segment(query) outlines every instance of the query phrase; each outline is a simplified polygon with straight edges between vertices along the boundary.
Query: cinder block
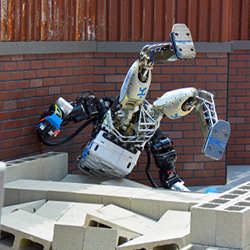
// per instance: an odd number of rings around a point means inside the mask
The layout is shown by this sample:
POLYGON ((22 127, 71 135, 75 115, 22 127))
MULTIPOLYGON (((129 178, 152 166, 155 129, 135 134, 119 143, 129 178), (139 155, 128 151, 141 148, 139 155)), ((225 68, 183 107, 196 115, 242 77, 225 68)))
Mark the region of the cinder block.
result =
POLYGON ((53 220, 57 220, 57 223, 66 223, 70 225, 79 225, 83 226, 85 221, 85 217, 87 213, 87 212, 94 211, 103 207, 104 206, 100 204, 78 203, 74 202, 52 201, 47 201, 44 205, 39 208, 36 212, 37 215, 53 220))
POLYGON ((155 223, 155 221, 125 209, 118 207, 114 205, 109 205, 99 209, 95 212, 91 212, 87 214, 85 222, 85 226, 100 227, 106 227, 115 229, 118 233, 118 238, 117 240, 120 244, 141 235, 147 232, 155 223))
POLYGON ((117 243, 117 231, 112 229, 104 228, 81 227, 77 226, 61 225, 55 225, 54 233, 53 246, 53 250, 67 250, 71 249, 78 250, 115 250, 117 243))
POLYGON ((123 178, 116 178, 100 177, 96 177, 84 175, 78 175, 68 174, 63 180, 62 178, 62 182, 78 183, 91 184, 97 184, 114 186, 131 187, 149 189, 147 190, 152 190, 152 188, 146 185, 127 179, 123 178))
POLYGON ((129 250, 140 249, 181 249, 191 243, 190 226, 190 212, 182 211, 176 211, 168 210, 153 227, 153 228, 142 236, 129 241, 117 247, 117 249, 129 250))
POLYGON ((41 207, 46 203, 46 200, 40 200, 32 202, 18 204, 16 205, 8 206, 3 208, 2 212, 4 215, 9 214, 17 210, 23 210, 32 213, 34 213, 41 207))
POLYGON ((232 248, 214 247, 206 245, 192 244, 188 245, 188 246, 181 249, 182 250, 236 250, 232 248))
POLYGON ((250 203, 248 199, 250 198, 250 182, 247 182, 224 193, 220 194, 217 198, 201 204, 192 207, 192 216, 191 225, 192 241, 194 244, 207 245, 218 247, 230 248, 245 249, 250 246, 250 203))
POLYGON ((23 158, 11 161, 6 162, 7 167, 6 172, 5 182, 9 182, 21 179, 48 180, 52 180, 56 181, 60 180, 66 176, 68 171, 68 154, 66 153, 49 152, 47 153, 41 154, 23 158))
POLYGON ((51 250, 51 244, 53 239, 54 221, 46 219, 35 214, 30 213, 22 210, 17 210, 10 214, 4 215, 2 219, 1 237, 0 244, 1 249, 1 245, 9 247, 15 249, 38 249, 51 250))
POLYGON ((70 183, 50 181, 28 180, 18 180, 5 185, 6 192, 11 192, 11 194, 14 198, 19 200, 14 203, 11 197, 6 200, 7 205, 31 201, 42 199, 68 201, 75 202, 94 203, 105 204, 103 205, 114 204, 126 208, 143 215, 158 220, 168 209, 175 210, 188 211, 194 205, 206 200, 212 196, 205 194, 184 193, 167 190, 164 192, 159 192, 156 190, 148 190, 140 188, 136 188, 115 186, 104 185, 86 184, 70 183))

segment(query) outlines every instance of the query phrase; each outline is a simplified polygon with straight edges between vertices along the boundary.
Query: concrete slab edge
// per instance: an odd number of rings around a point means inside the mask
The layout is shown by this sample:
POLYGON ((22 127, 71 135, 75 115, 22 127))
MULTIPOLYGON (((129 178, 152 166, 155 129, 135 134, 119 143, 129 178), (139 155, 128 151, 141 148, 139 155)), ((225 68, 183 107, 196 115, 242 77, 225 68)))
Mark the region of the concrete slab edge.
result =
MULTIPOLYGON (((39 41, 35 42, 0 42, 0 55, 12 55, 35 54, 45 54, 68 53, 113 53, 135 53, 139 51, 143 46, 153 42, 115 42, 109 41, 105 42, 91 41, 39 41)), ((231 53, 235 50, 250 50, 250 40, 236 40, 229 42, 196 42, 195 45, 197 52, 214 53, 231 53)))

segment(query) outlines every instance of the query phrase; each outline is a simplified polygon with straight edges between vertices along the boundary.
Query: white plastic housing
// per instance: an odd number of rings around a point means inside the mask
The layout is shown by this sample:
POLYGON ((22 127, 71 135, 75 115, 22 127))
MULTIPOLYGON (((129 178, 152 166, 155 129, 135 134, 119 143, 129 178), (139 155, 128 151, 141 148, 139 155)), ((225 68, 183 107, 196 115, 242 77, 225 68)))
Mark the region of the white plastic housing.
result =
POLYGON ((117 145, 103 137, 104 131, 100 131, 96 138, 94 139, 86 157, 80 160, 80 164, 81 168, 86 167, 90 170, 89 173, 95 175, 104 176, 108 176, 123 177, 129 174, 133 169, 136 164, 141 152, 139 151, 135 154, 134 154, 123 148, 117 145))
POLYGON ((166 92, 165 94, 158 99, 153 103, 153 107, 162 112, 169 118, 172 119, 176 119, 184 116, 188 114, 193 110, 195 106, 190 109, 191 110, 183 111, 182 106, 186 100, 187 101, 190 97, 194 97, 197 91, 195 88, 189 87, 191 88, 183 88, 166 92))

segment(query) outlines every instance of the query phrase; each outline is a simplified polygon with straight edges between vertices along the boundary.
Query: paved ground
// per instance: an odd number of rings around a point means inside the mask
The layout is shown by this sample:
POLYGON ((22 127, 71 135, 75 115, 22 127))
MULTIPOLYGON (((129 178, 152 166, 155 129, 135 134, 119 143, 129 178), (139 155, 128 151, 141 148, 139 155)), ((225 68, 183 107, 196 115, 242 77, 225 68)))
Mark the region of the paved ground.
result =
POLYGON ((205 186, 198 186, 188 187, 191 191, 200 192, 204 192, 209 188, 215 188, 219 191, 217 192, 223 192, 228 190, 232 188, 245 182, 250 181, 250 165, 233 165, 227 167, 227 184, 225 185, 205 186))

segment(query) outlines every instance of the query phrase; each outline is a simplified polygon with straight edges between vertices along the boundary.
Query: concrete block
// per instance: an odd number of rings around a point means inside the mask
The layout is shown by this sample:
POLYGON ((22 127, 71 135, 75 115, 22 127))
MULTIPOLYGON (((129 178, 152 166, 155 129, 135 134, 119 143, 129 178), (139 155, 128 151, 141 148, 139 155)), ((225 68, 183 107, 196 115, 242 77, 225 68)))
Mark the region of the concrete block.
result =
POLYGON ((149 231, 151 231, 154 226, 156 223, 155 221, 144 216, 135 213, 123 208, 111 204, 99 209, 94 212, 88 213, 85 224, 85 226, 89 226, 91 223, 95 222, 99 223, 104 224, 111 227, 112 224, 116 225, 116 227, 121 227, 125 228, 130 231, 140 234, 144 234, 149 231))
POLYGON ((217 247, 245 249, 250 246, 250 201, 249 203, 250 195, 250 182, 247 182, 228 191, 221 194, 216 198, 192 207, 192 219, 191 221, 192 243, 203 245, 209 245, 217 247))
POLYGON ((130 250, 139 249, 180 249, 186 246, 191 243, 190 226, 190 212, 182 211, 176 211, 168 210, 153 227, 153 228, 142 236, 138 237, 123 244, 116 249, 130 250))
POLYGON ((91 212, 87 214, 85 222, 85 226, 100 227, 106 227, 115 229, 118 233, 118 238, 117 240, 120 244, 143 234, 150 230, 156 222, 150 219, 122 208, 118 207, 114 205, 109 205, 102 208, 95 211, 96 212, 91 212))
POLYGON ((17 210, 23 210, 32 213, 34 213, 41 207, 46 203, 46 200, 40 200, 32 202, 18 204, 16 205, 8 206, 3 208, 2 212, 4 215, 9 214, 17 210))
POLYGON ((61 225, 55 225, 54 233, 53 246, 53 250, 67 250, 71 249, 78 250, 115 250, 117 243, 117 231, 112 229, 104 228, 81 227, 77 226, 61 225))
POLYGON ((152 190, 152 188, 146 185, 127 179, 123 178, 116 178, 100 177, 96 177, 84 175, 76 175, 68 174, 63 180, 62 178, 62 182, 80 183, 91 184, 111 185, 118 186, 129 187, 142 188, 150 190, 152 190))
POLYGON ((105 204, 103 205, 114 204, 126 208, 143 215, 158 220, 168 209, 175 210, 188 211, 194 205, 206 200, 212 196, 205 194, 184 193, 167 190, 164 192, 159 192, 156 190, 150 190, 139 188, 124 187, 104 185, 86 184, 70 183, 50 181, 28 180, 18 180, 6 184, 5 188, 7 192, 11 192, 11 197, 5 202, 9 205, 41 199, 56 200, 76 202, 92 203, 105 204), (14 204, 12 197, 16 198, 18 197, 18 201, 14 204))
POLYGON ((70 225, 74 225, 74 223, 78 223, 75 225, 84 225, 85 217, 87 213, 88 212, 93 211, 102 207, 104 206, 99 204, 78 203, 74 202, 52 201, 47 201, 44 205, 39 208, 36 212, 37 215, 53 220, 57 221, 57 223, 66 223, 70 225))
POLYGON ((17 249, 25 249, 50 250, 53 237, 54 225, 54 221, 41 217, 35 214, 30 213, 22 210, 18 210, 14 212, 3 216, 2 221, 1 233, 0 248, 1 250, 1 245, 6 246, 10 248, 17 249))
POLYGON ((205 245, 193 244, 189 244, 189 245, 181 249, 182 250, 236 250, 232 248, 230 248, 216 247, 205 245))
POLYGON ((41 154, 23 158, 11 161, 6 162, 7 167, 6 170, 6 175, 5 182, 9 182, 21 179, 48 180, 52 180, 56 181, 60 180, 66 176, 68 171, 68 153, 50 152, 47 153, 41 154))

